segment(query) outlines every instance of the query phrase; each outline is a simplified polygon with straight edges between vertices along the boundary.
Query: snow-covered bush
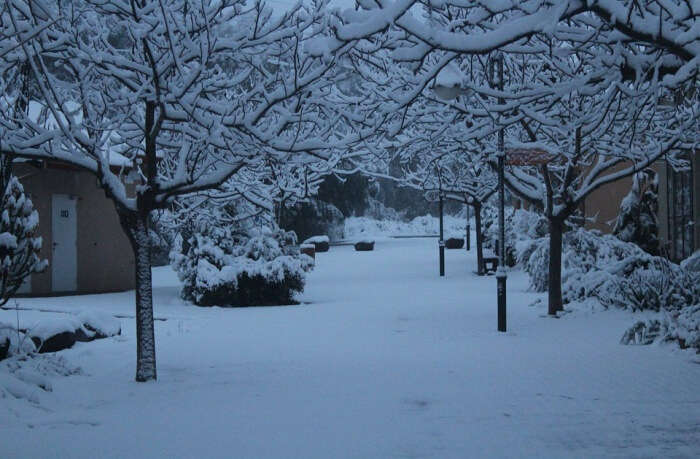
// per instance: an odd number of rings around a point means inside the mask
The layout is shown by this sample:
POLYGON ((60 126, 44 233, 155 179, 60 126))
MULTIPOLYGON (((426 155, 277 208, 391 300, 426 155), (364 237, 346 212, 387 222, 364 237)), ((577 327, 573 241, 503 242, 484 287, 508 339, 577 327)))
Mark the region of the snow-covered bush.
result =
POLYGON ((48 261, 39 259, 39 252, 42 246, 42 238, 36 235, 39 222, 38 213, 34 210, 32 201, 25 196, 23 188, 17 177, 10 175, 5 185, 0 205, 0 306, 4 305, 16 292, 27 277, 34 273, 41 273, 48 265, 48 261))
MULTIPOLYGON (((548 224, 546 218, 541 214, 531 211, 506 207, 504 216, 506 247, 506 265, 513 266, 524 260, 518 256, 519 252, 526 250, 532 240, 546 236, 548 232, 548 224)), ((493 250, 496 254, 499 237, 498 207, 491 205, 482 207, 482 221, 484 241, 484 247, 493 250)))
POLYGON ((681 349, 689 348, 694 349, 700 354, 700 303, 696 305, 684 308, 678 311, 665 312, 661 319, 652 319, 645 321, 639 321, 626 330, 621 339, 621 344, 636 344, 647 345, 658 341, 663 342, 676 342, 681 349))
POLYGON ((294 304, 294 295, 304 290, 305 274, 313 267, 313 259, 299 252, 294 233, 281 230, 265 231, 251 237, 235 235, 227 227, 213 227, 194 232, 187 238, 177 236, 171 256, 171 263, 183 284, 182 297, 201 306, 241 306, 294 304))
POLYGON ((15 355, 0 363, 0 399, 25 400, 42 409, 47 410, 42 404, 44 400, 44 393, 53 391, 52 379, 58 376, 68 376, 82 373, 82 369, 69 363, 63 356, 55 354, 44 354, 26 353, 15 355))
POLYGON ((151 213, 151 218, 149 234, 151 251, 151 262, 152 266, 163 266, 169 264, 169 256, 176 234, 176 230, 177 224, 175 223, 173 214, 168 210, 160 210, 151 213))
MULTIPOLYGON (((604 306, 635 310, 678 310, 700 302, 700 274, 687 270, 663 258, 650 255, 634 244, 621 241, 613 236, 601 234, 597 232, 578 229, 564 234, 562 261, 562 290, 564 303, 579 302, 594 299, 604 306)), ((530 276, 531 288, 536 291, 547 291, 547 280, 549 243, 547 237, 535 241, 520 254, 525 260, 523 267, 530 276)))
MULTIPOLYGON (((579 229, 564 233, 563 240, 562 263, 562 276, 564 303, 571 301, 572 296, 585 296, 586 285, 578 285, 583 291, 579 292, 577 285, 582 281, 582 277, 593 270, 598 266, 607 266, 639 252, 635 246, 621 241, 611 235, 602 235, 595 231, 579 229)), ((534 291, 543 292, 548 289, 549 237, 544 237, 522 242, 518 247, 517 257, 524 269, 530 276, 530 286, 534 291)))
POLYGON ((700 272, 700 250, 697 250, 690 256, 681 262, 681 267, 689 271, 700 272))
POLYGON ((5 357, 28 354, 36 351, 36 346, 29 336, 22 332, 17 330, 15 327, 7 323, 0 322, 0 346, 5 349, 4 356, 0 356, 0 361, 5 357))

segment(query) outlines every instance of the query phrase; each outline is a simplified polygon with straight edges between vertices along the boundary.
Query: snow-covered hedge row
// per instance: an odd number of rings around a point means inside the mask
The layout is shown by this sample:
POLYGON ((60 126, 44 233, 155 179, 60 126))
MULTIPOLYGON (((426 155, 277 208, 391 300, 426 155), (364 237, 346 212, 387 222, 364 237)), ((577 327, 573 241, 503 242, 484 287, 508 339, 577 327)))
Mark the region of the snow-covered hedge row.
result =
MULTIPOLYGON (((367 237, 374 238, 378 237, 399 236, 416 236, 435 235, 439 234, 439 218, 428 215, 417 217, 410 221, 390 220, 379 220, 368 217, 349 217, 345 219, 344 226, 344 239, 358 240, 367 237)), ((444 215, 444 230, 446 238, 451 236, 460 237, 464 237, 466 228, 465 227, 466 223, 464 219, 448 215, 444 215)))
POLYGON ((263 232, 252 237, 235 236, 228 228, 215 227, 196 232, 184 241, 182 236, 177 236, 171 256, 171 263, 183 284, 182 297, 201 306, 237 306, 293 304, 295 294, 304 290, 305 274, 313 267, 313 259, 299 252, 294 233, 281 230, 263 232))

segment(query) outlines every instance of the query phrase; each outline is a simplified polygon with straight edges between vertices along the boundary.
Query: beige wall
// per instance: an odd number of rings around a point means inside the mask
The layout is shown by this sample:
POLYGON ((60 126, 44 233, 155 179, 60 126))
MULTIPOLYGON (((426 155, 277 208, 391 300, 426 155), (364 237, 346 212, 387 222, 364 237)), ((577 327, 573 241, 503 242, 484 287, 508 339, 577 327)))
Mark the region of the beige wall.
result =
MULTIPOLYGON (((630 191, 632 184, 632 177, 627 177, 617 181, 604 185, 591 193, 585 200, 584 208, 586 219, 586 229, 598 229, 604 233, 611 233, 614 228, 619 212, 621 203, 624 198, 630 191)), ((610 173, 628 167, 628 164, 621 164, 607 172, 610 173)))
MULTIPOLYGON (((630 190, 632 182, 632 177, 626 178, 606 185, 593 192, 585 201, 585 214, 587 218, 591 218, 597 214, 597 222, 587 222, 586 228, 601 230, 606 233, 610 233, 614 227, 621 202, 630 190)), ((659 237, 663 247, 668 240, 667 178, 667 163, 662 160, 654 163, 653 168, 658 173, 659 185, 659 207, 657 216, 659 225, 659 237)), ((700 250, 700 151, 696 151, 692 160, 693 181, 694 231, 694 244, 695 250, 700 250)), ((620 164, 620 168, 625 166, 620 164)))
POLYGON ((52 194, 67 194, 77 196, 77 284, 79 293, 92 293, 125 290, 134 288, 134 262, 131 248, 127 238, 121 228, 114 206, 98 185, 95 177, 87 172, 55 168, 39 168, 24 164, 14 166, 15 173, 23 184, 26 193, 30 195, 40 219, 39 227, 43 242, 41 257, 49 260, 49 266, 45 272, 31 277, 32 294, 41 295, 51 293, 51 268, 52 236, 51 227, 52 215, 51 210, 52 194))

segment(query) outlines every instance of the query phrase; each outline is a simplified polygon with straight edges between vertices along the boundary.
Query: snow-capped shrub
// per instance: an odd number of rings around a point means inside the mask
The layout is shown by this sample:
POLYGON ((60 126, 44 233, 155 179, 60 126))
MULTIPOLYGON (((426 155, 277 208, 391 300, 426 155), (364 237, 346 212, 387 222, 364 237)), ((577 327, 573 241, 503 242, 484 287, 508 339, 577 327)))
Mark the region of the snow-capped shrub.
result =
POLYGON ((547 291, 548 287, 549 238, 539 238, 528 243, 524 243, 520 246, 520 250, 517 255, 517 258, 523 266, 524 271, 529 274, 530 283, 530 287, 533 291, 540 292, 547 291))
MULTIPOLYGON (((544 237, 548 234, 548 223, 545 217, 538 213, 522 209, 515 209, 507 207, 504 214, 506 249, 506 265, 512 267, 524 260, 518 256, 518 251, 524 251, 530 244, 532 240, 544 237)), ((493 250, 496 254, 499 237, 498 210, 497 206, 487 205, 482 208, 482 222, 484 239, 483 241, 484 247, 493 250)))
MULTIPOLYGON (((621 241, 613 236, 601 234, 597 232, 578 229, 565 234, 563 240, 562 265, 562 293, 564 303, 594 299, 604 306, 635 310, 677 310, 700 302, 700 275, 687 270, 663 258, 650 255, 634 244, 621 241)), ((549 241, 546 237, 535 241, 520 254, 521 258, 527 258, 523 265, 530 276, 531 288, 536 291, 547 291, 549 241)))
POLYGON ((287 232, 283 230, 269 231, 250 237, 234 236, 228 228, 213 228, 195 232, 186 240, 178 235, 171 256, 171 263, 183 284, 182 297, 201 306, 241 306, 294 304, 294 294, 303 291, 306 273, 313 267, 313 260, 306 255, 301 254, 296 246, 296 237, 293 232, 287 232))
POLYGON ((41 273, 48 265, 48 261, 39 259, 39 253, 42 246, 42 238, 36 235, 38 228, 39 220, 38 213, 34 210, 32 202, 24 193, 22 185, 15 176, 10 175, 1 198, 0 217, 0 306, 4 305, 16 292, 27 277, 34 273, 41 273))
POLYGON ((38 354, 16 354, 0 363, 0 398, 23 399, 41 407, 45 392, 52 392, 52 378, 59 376, 68 376, 82 373, 81 368, 70 364, 63 356, 55 354, 38 354))
POLYGON ((681 267, 689 271, 700 272, 700 250, 697 250, 690 256, 681 262, 681 267))
MULTIPOLYGON (((640 252, 636 246, 622 242, 610 235, 602 235, 598 232, 579 229, 564 233, 563 239, 562 262, 562 281, 564 300, 565 304, 578 296, 585 296, 587 285, 577 285, 583 276, 594 270, 598 266, 608 266, 640 252)), ((530 276, 531 288, 535 291, 542 292, 548 290, 549 238, 545 237, 521 242, 518 247, 517 257, 524 269, 530 276)))
POLYGON ((664 342, 676 342, 681 349, 691 348, 700 354, 700 303, 696 305, 684 308, 679 311, 666 312, 661 319, 653 319, 645 321, 639 321, 626 330, 621 339, 621 344, 636 344, 647 345, 657 341, 664 342))
POLYGON ((151 213, 149 235, 151 251, 151 266, 164 266, 169 264, 169 256, 176 233, 177 224, 173 215, 169 210, 161 210, 151 213))
POLYGON ((4 345, 8 344, 5 357, 28 354, 36 351, 36 347, 30 337, 21 331, 20 332, 13 326, 6 323, 0 322, 0 345, 4 345))

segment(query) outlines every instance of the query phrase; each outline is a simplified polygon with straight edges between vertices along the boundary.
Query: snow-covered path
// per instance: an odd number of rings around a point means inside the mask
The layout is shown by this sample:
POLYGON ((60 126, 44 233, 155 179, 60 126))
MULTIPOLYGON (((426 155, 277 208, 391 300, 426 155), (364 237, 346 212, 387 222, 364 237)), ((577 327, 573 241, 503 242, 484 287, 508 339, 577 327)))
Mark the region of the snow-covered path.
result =
MULTIPOLYGON (((41 408, 19 408, 0 399, 0 457, 194 457, 279 458, 504 457, 696 457, 700 448, 700 368, 691 354, 657 346, 636 347, 618 345, 620 335, 636 316, 619 311, 570 313, 559 320, 544 318, 545 305, 528 306, 543 295, 526 292, 527 280, 520 272, 509 276, 509 333, 496 333, 495 279, 473 276, 474 255, 461 250, 447 251, 447 278, 437 278, 436 239, 380 240, 374 252, 354 252, 352 247, 332 247, 329 253, 319 254, 300 306, 237 309, 199 308, 185 305, 177 298, 177 281, 168 269, 156 269, 156 315, 169 320, 157 322, 159 382, 140 385, 133 382, 135 349, 133 319, 122 319, 124 336, 75 346, 61 354, 83 368, 84 375, 54 379, 54 392, 42 397, 41 408)), ((126 315, 132 312, 132 293, 94 296, 22 300, 20 306, 58 310, 95 307, 126 315)), ((21 310, 21 320, 32 321, 41 314, 21 310)), ((0 320, 14 320, 14 312, 0 312, 0 320)))

